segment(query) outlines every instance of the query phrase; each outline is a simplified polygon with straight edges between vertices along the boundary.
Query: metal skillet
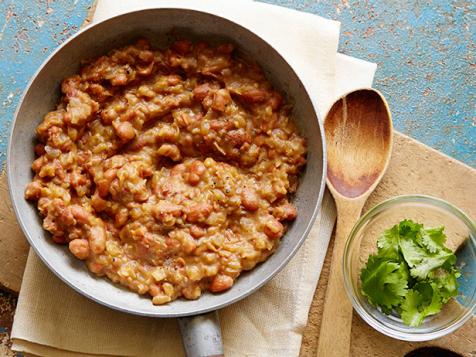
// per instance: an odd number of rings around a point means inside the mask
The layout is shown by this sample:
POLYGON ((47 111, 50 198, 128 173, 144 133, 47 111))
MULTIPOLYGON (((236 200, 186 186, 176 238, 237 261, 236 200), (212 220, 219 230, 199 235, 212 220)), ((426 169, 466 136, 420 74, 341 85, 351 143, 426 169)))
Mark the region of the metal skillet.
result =
POLYGON ((282 269, 300 247, 309 232, 319 208, 324 190, 326 173, 324 136, 313 102, 298 76, 282 56, 266 42, 255 34, 239 25, 218 16, 194 10, 170 8, 160 8, 135 11, 112 18, 85 28, 60 46, 42 65, 29 84, 16 111, 8 149, 7 170, 10 194, 16 216, 25 235, 36 253, 53 273, 75 290, 98 303, 123 312, 139 315, 163 318, 178 317, 187 356, 212 356, 223 355, 220 330, 215 311, 246 297, 258 289, 282 269), (231 289, 221 294, 206 293, 197 300, 190 301, 181 299, 162 306, 154 306, 149 299, 122 288, 105 279, 96 277, 88 271, 84 263, 72 257, 67 248, 56 245, 44 230, 35 206, 24 199, 24 189, 32 177, 31 164, 34 159, 33 146, 36 128, 45 114, 54 109, 59 98, 59 86, 63 78, 78 72, 81 60, 105 54, 109 50, 130 43, 133 39, 144 36, 150 39, 154 46, 164 46, 176 35, 206 40, 212 42, 227 40, 235 44, 241 56, 257 62, 264 70, 267 77, 278 90, 285 93, 293 105, 293 117, 300 133, 306 137, 308 145, 308 162, 301 177, 298 191, 293 199, 298 211, 297 219, 292 223, 275 253, 265 262, 242 274, 231 289))

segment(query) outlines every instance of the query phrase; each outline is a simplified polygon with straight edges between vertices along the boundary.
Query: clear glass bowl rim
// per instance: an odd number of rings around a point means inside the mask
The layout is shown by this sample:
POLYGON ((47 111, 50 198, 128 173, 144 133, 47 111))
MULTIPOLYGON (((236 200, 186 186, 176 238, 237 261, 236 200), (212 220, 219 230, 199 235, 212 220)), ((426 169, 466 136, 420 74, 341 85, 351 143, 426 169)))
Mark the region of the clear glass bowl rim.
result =
POLYGON ((450 203, 442 199, 427 195, 401 195, 386 200, 376 205, 367 211, 357 222, 354 226, 346 242, 342 260, 345 290, 354 308, 362 319, 372 327, 378 331, 390 337, 401 340, 415 342, 432 340, 446 335, 456 330, 469 320, 476 310, 476 299, 473 304, 460 318, 450 325, 432 332, 422 333, 411 333, 395 330, 386 326, 381 323, 363 308, 356 296, 357 292, 354 289, 352 282, 350 267, 351 248, 355 238, 356 234, 370 219, 384 210, 402 203, 423 203, 435 206, 446 211, 456 217, 466 225, 471 233, 469 238, 473 246, 476 246, 476 224, 469 216, 457 207, 450 203))

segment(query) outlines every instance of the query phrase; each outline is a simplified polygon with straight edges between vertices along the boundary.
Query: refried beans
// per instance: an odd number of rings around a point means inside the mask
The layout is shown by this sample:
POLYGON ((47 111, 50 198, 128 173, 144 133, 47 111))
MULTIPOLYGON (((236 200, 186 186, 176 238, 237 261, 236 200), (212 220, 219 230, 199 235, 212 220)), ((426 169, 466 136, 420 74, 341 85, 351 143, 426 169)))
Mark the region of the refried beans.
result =
POLYGON ((82 63, 80 73, 65 79, 61 85, 62 96, 56 110, 48 113, 37 128, 36 160, 31 165, 35 175, 25 192, 26 199, 36 201, 44 226, 56 243, 67 245, 74 257, 84 260, 92 274, 104 276, 140 294, 149 294, 157 306, 178 298, 197 299, 203 291, 220 292, 229 289, 243 270, 249 270, 269 257, 276 249, 289 221, 295 219, 297 213, 288 196, 297 190, 299 172, 305 163, 306 145, 290 119, 291 108, 265 78, 259 66, 236 55, 232 44, 227 43, 217 46, 180 39, 164 50, 153 49, 147 40, 141 39, 132 45, 111 51, 108 55, 82 63))

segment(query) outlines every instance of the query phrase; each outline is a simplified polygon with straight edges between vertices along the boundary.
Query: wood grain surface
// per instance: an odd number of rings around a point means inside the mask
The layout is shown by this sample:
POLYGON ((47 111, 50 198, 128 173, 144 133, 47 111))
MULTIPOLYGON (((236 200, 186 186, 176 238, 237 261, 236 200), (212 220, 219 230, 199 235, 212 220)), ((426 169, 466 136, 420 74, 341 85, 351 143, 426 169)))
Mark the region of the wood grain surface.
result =
MULTIPOLYGON (((432 195, 445 199, 461 208, 474 219, 476 215, 476 170, 469 167, 422 144, 396 132, 392 158, 386 175, 365 206, 364 211, 385 199, 396 195, 416 193, 432 195)), ((422 345, 443 346, 469 357, 476 356, 476 319, 474 318, 457 331, 445 337, 425 343, 408 343, 392 339, 374 331, 354 313, 352 324, 351 347, 351 355, 356 357, 365 356, 402 356, 407 352, 422 345)), ((0 261, 9 263, 0 265, 0 283, 15 291, 19 288, 27 252, 27 245, 17 225, 9 203, 6 187, 6 181, 3 176, 0 180, 0 239, 0 261)), ((304 331, 300 357, 314 356, 316 352, 326 286, 329 274, 330 258, 332 254, 332 247, 328 252, 310 310, 308 323, 304 331)), ((9 312, 15 302, 11 298, 9 312)), ((5 344, 1 344, 0 349, 1 354, 5 344)), ((329 246, 333 246, 332 240, 329 246)))

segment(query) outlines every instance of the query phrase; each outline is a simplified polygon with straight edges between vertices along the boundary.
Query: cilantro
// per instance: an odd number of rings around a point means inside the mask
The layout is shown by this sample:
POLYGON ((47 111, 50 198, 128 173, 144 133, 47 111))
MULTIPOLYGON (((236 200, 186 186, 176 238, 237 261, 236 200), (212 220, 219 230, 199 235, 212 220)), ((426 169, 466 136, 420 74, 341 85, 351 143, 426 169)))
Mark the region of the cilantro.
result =
POLYGON ((378 250, 378 255, 381 257, 385 257, 391 259, 400 260, 399 245, 399 227, 400 226, 396 225, 390 229, 385 231, 383 235, 379 238, 377 242, 378 250))
POLYGON ((418 244, 425 247, 430 253, 436 253, 439 249, 445 249, 444 244, 446 240, 446 237, 443 232, 445 227, 439 227, 437 228, 433 228, 427 229, 422 231, 419 237, 417 237, 418 244))
POLYGON ((458 286, 457 279, 460 275, 459 270, 454 269, 450 272, 443 270, 439 270, 432 273, 432 279, 436 285, 438 289, 443 303, 445 303, 451 298, 457 296, 457 292, 458 286))
POLYGON ((431 271, 444 265, 447 260, 456 261, 456 258, 452 252, 448 249, 444 248, 434 253, 431 253, 426 249, 418 244, 415 238, 406 236, 402 236, 399 241, 399 245, 405 260, 410 268, 410 272, 413 277, 422 279, 426 278, 431 271))
POLYGON ((390 310, 394 307, 399 305, 406 293, 408 273, 403 265, 380 258, 376 256, 370 256, 366 268, 361 271, 362 290, 363 294, 368 297, 370 303, 376 306, 380 306, 390 310))
POLYGON ((399 313, 404 323, 410 326, 417 326, 421 325, 425 317, 439 313, 443 305, 457 295, 459 271, 455 268, 456 258, 453 252, 444 246, 446 239, 443 227, 425 229, 423 225, 409 220, 403 220, 398 224, 385 231, 377 241, 377 254, 369 256, 366 266, 362 269, 360 277, 362 293, 372 305, 380 307, 384 313, 389 314, 393 311, 399 313))
POLYGON ((410 326, 417 326, 421 325, 425 317, 439 313, 442 307, 442 303, 437 289, 434 284, 426 283, 417 283, 414 289, 408 290, 406 297, 401 306, 402 310, 401 317, 404 323, 410 326))

